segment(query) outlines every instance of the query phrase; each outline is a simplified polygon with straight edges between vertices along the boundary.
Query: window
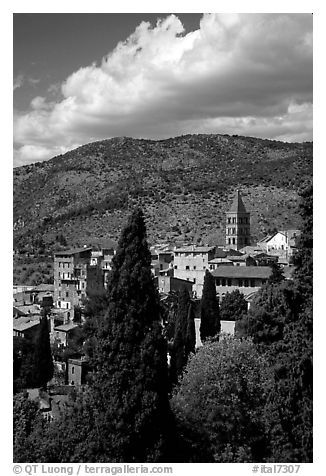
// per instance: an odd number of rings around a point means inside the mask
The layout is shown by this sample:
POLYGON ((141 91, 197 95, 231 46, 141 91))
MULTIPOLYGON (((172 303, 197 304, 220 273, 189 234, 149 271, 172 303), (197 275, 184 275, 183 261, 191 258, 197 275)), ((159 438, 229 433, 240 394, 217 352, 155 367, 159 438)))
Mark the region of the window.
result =
POLYGON ((74 374, 74 370, 75 370, 73 365, 72 368, 72 374, 74 374))
POLYGON ((242 279, 239 279, 238 282, 239 287, 242 287, 243 286, 243 282, 242 279))
POLYGON ((251 281, 251 287, 255 287, 255 281, 253 278, 251 281))
POLYGON ((227 280, 227 285, 230 286, 232 285, 232 280, 230 279, 227 280))
POLYGON ((174 265, 174 269, 178 269, 177 265, 174 265))
POLYGON ((231 244, 231 238, 228 239, 228 244, 231 244))
POLYGON ((236 217, 233 217, 232 222, 233 223, 235 224, 236 222, 236 217))
POLYGON ((226 280, 224 279, 222 279, 222 286, 225 286, 226 284, 226 280))
POLYGON ((66 303, 66 308, 69 309, 69 303, 66 303))
POLYGON ((229 216, 228 221, 229 225, 231 222, 231 218, 229 216))
POLYGON ((67 290, 66 292, 66 298, 70 297, 69 296, 69 292, 67 290))
POLYGON ((193 266, 193 269, 196 270, 196 266, 193 266))
POLYGON ((232 234, 236 234, 236 228, 232 228, 232 234))
POLYGON ((244 282, 245 287, 248 287, 249 285, 247 278, 244 282))
POLYGON ((188 264, 186 267, 186 270, 189 270, 190 268, 188 264))
POLYGON ((231 239, 233 240, 233 244, 235 244, 235 238, 231 239))

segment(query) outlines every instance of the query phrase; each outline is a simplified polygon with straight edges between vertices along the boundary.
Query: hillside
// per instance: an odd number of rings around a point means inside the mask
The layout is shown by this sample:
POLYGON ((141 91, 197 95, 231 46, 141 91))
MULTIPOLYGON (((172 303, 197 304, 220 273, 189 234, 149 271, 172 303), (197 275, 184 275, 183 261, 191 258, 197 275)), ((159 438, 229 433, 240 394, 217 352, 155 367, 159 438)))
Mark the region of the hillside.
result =
POLYGON ((224 212, 229 206, 236 188, 241 190, 245 204, 252 214, 252 235, 255 240, 274 228, 295 228, 299 226, 299 218, 296 212, 298 187, 308 178, 312 176, 312 143, 287 143, 246 137, 222 135, 188 135, 160 141, 125 138, 115 138, 88 144, 47 161, 14 169, 14 247, 20 249, 28 249, 31 244, 43 239, 47 249, 52 250, 57 244, 59 235, 63 235, 69 245, 95 244, 106 238, 117 240, 121 229, 131 208, 137 203, 142 205, 146 214, 149 242, 185 240, 207 243, 224 243, 224 212))

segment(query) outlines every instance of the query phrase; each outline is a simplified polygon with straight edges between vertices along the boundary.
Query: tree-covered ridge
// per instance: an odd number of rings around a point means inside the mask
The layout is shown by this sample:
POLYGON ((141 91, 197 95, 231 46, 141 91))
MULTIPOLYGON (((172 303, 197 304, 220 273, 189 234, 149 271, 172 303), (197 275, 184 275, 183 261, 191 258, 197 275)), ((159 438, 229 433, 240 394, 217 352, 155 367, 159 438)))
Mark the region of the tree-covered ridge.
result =
POLYGON ((201 239, 206 241, 221 236, 224 232, 221 226, 225 212, 236 188, 241 187, 247 204, 252 213, 253 236, 260 236, 272 228, 298 227, 298 219, 293 212, 297 204, 297 189, 302 180, 312 175, 312 143, 294 144, 252 138, 223 135, 188 135, 159 141, 118 138, 88 144, 48 161, 14 169, 14 202, 15 242, 21 246, 29 242, 31 236, 40 234, 47 244, 52 242, 64 226, 67 240, 73 245, 103 236, 117 239, 127 214, 137 204, 141 204, 146 213, 150 231, 150 241, 165 239, 167 235, 172 238, 201 239))

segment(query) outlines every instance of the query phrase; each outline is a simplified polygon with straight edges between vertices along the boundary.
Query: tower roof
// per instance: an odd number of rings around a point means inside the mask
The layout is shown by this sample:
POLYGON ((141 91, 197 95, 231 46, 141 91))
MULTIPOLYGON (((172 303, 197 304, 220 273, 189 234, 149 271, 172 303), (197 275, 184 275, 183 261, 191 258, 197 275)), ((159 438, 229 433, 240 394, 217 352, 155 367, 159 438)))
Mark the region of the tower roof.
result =
POLYGON ((247 211, 243 203, 239 190, 237 190, 236 193, 235 197, 231 206, 228 212, 235 213, 247 213, 247 211))

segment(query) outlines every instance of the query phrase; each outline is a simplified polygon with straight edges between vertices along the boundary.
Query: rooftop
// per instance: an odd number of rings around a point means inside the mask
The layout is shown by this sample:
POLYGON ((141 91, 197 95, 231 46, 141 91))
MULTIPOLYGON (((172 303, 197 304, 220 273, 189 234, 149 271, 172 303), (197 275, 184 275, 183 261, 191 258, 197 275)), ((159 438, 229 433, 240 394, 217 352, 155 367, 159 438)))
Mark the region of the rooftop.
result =
POLYGON ((190 245, 190 246, 179 248, 175 248, 174 251, 175 252, 196 253, 206 253, 215 249, 215 246, 202 246, 190 245))
POLYGON ((221 266, 214 270, 210 273, 215 277, 220 278, 250 278, 254 279, 257 278, 264 279, 268 279, 271 273, 271 267, 267 266, 221 266))
POLYGON ((74 329, 80 326, 79 325, 72 322, 68 322, 67 324, 60 325, 55 327, 54 330, 57 331, 69 332, 69 331, 74 329))
POLYGON ((231 207, 228 212, 231 213, 247 213, 247 211, 243 203, 239 189, 238 191, 237 189, 235 197, 231 206, 231 207))
POLYGON ((92 247, 82 247, 80 248, 70 249, 62 251, 55 252, 54 255, 55 256, 63 256, 79 254, 79 253, 87 251, 92 251, 92 247))
POLYGON ((43 283, 33 287, 33 291, 43 292, 47 291, 50 292, 54 292, 54 284, 47 284, 43 283))
POLYGON ((39 316, 24 316, 19 318, 13 319, 13 330, 17 331, 22 332, 35 326, 39 325, 40 321, 39 316))

